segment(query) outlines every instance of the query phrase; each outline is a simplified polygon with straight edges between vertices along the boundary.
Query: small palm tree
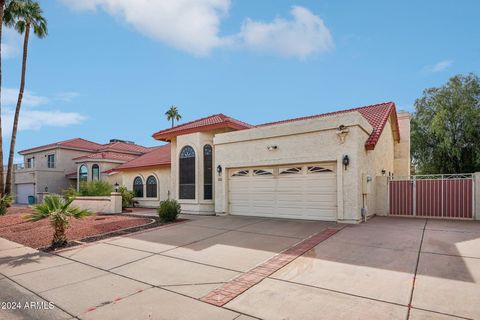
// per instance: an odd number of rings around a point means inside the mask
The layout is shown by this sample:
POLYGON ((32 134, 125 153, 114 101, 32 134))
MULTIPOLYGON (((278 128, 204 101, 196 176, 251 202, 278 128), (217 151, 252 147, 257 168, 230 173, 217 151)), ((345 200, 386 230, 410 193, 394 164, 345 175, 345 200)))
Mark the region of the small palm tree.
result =
POLYGON ((67 243, 66 232, 69 226, 70 219, 73 218, 79 219, 93 214, 88 210, 82 209, 71 205, 75 198, 71 197, 72 198, 65 199, 57 195, 50 195, 45 197, 44 202, 35 206, 34 207, 34 212, 26 217, 29 221, 38 221, 48 217, 54 230, 54 233, 52 243, 52 247, 59 247, 63 246, 67 243))
POLYGON ((14 27, 20 34, 24 34, 23 53, 20 88, 15 112, 12 132, 9 153, 7 173, 5 185, 5 194, 11 194, 11 188, 13 169, 14 152, 15 148, 17 131, 22 101, 25 88, 26 68, 29 38, 31 29, 38 38, 44 38, 47 34, 47 20, 42 16, 43 12, 38 2, 31 0, 18 0, 14 1, 10 1, 4 12, 3 21, 7 26, 14 27))
POLYGON ((172 127, 174 127, 174 121, 178 121, 183 117, 179 114, 178 109, 176 106, 171 106, 170 108, 165 114, 167 117, 167 121, 172 121, 172 127))

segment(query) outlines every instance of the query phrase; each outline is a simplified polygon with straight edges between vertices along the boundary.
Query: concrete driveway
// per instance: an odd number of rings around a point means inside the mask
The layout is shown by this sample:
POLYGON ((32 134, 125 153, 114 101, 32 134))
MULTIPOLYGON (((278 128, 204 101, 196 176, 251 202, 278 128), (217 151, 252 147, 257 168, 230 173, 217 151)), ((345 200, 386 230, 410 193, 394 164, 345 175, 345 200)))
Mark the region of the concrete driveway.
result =
POLYGON ((453 222, 421 219, 375 218, 364 224, 353 226, 340 226, 333 223, 248 217, 189 217, 190 221, 129 236, 114 238, 50 255, 0 239, 0 301, 40 302, 49 301, 56 305, 52 311, 48 307, 13 310, 0 310, 0 319, 34 318, 39 319, 250 319, 439 319, 480 318, 480 224, 475 222, 453 222))

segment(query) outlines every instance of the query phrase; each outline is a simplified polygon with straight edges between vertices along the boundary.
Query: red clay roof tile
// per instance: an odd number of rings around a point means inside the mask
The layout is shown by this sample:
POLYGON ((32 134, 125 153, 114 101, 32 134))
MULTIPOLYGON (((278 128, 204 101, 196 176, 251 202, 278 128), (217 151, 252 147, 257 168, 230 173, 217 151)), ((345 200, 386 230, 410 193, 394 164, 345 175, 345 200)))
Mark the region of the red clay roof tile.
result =
POLYGON ((254 127, 263 127, 273 125, 317 118, 357 111, 366 119, 373 128, 373 130, 365 144, 365 148, 368 150, 373 150, 389 118, 392 117, 393 124, 392 125, 393 134, 396 141, 400 140, 399 128, 395 104, 394 102, 387 102, 383 103, 365 106, 321 114, 285 120, 263 124, 254 127))
POLYGON ((171 163, 171 148, 170 144, 165 145, 153 148, 151 151, 145 154, 119 166, 113 169, 113 171, 119 171, 137 168, 159 166, 168 165, 168 167, 171 163))
POLYGON ((97 152, 99 153, 95 153, 79 157, 72 159, 73 160, 82 160, 89 159, 108 160, 123 161, 125 162, 130 161, 138 157, 137 155, 127 154, 116 152, 97 152))
POLYGON ((217 114, 179 125, 172 128, 165 129, 153 134, 153 137, 158 140, 166 141, 176 136, 190 133, 211 130, 221 128, 230 128, 238 130, 254 127, 249 124, 240 121, 222 114, 217 114))
POLYGON ((51 149, 59 147, 67 148, 80 149, 90 151, 94 151, 102 147, 102 145, 91 141, 80 138, 76 138, 72 139, 49 144, 28 149, 20 151, 19 154, 29 153, 44 149, 51 149))

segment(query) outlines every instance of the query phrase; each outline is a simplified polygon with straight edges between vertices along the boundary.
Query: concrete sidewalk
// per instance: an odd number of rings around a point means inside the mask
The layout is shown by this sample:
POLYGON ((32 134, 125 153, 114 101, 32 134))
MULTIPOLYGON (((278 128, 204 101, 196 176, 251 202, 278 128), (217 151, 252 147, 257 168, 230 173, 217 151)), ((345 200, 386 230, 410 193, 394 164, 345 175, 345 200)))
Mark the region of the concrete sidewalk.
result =
POLYGON ((476 222, 456 222, 436 220, 389 218, 375 218, 365 224, 348 226, 243 292, 238 292, 233 300, 220 307, 200 301, 205 296, 251 270, 306 239, 327 229, 336 227, 334 223, 229 216, 225 217, 192 217, 188 222, 132 235, 113 238, 63 251, 56 255, 45 254, 0 238, 0 302, 19 301, 23 308, 15 310, 0 310, 0 319, 251 319, 447 319, 480 318, 478 299, 480 295, 480 224, 476 222), (32 308, 25 308, 25 302, 36 302, 32 308), (50 310, 48 302, 52 302, 56 308, 50 310))

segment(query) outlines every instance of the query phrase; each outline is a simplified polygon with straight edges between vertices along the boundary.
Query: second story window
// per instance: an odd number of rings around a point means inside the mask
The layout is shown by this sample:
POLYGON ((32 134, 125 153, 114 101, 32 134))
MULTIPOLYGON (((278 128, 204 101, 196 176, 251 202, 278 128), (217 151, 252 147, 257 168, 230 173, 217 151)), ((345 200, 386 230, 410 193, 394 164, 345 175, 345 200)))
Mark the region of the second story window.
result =
POLYGON ((51 154, 47 156, 47 167, 50 168, 55 168, 55 155, 53 154, 51 154))
POLYGON ((26 164, 27 168, 34 168, 34 157, 30 158, 27 158, 26 164))

